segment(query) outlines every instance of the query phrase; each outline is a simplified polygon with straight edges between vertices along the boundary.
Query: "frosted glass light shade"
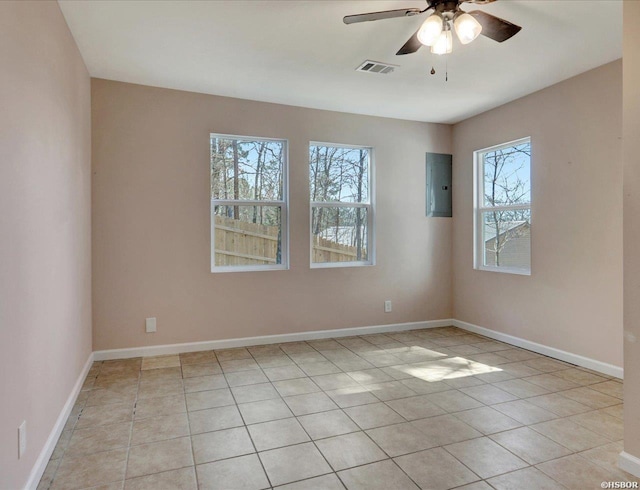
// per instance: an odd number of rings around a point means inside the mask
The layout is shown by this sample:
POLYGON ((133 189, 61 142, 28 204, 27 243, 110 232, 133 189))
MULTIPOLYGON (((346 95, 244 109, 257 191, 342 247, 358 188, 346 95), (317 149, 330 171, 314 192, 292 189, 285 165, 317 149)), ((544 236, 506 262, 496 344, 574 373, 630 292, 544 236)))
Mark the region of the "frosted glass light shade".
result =
POLYGON ((443 30, 443 18, 438 14, 434 13, 427 18, 420 28, 417 34, 418 40, 424 45, 429 46, 433 46, 442 32, 443 30))
POLYGON ((466 13, 457 16, 454 20, 454 27, 457 35, 461 43, 464 45, 469 43, 476 39, 480 34, 482 30, 481 24, 473 17, 466 13))
POLYGON ((453 43, 451 30, 444 30, 440 35, 435 43, 431 48, 431 53, 439 55, 448 54, 452 52, 453 43))

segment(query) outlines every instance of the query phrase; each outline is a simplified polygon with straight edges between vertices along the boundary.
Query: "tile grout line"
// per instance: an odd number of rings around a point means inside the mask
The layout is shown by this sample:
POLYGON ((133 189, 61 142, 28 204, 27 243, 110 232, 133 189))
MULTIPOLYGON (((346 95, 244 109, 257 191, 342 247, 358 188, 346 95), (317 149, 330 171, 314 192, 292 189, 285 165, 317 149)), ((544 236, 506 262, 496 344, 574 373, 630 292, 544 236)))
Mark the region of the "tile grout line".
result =
MULTIPOLYGON (((395 343, 402 344, 407 348, 411 347, 410 343, 415 341, 408 340, 408 341, 399 340, 384 334, 376 334, 376 336, 385 336, 385 341, 387 336, 393 341, 387 342, 381 342, 378 344, 366 340, 367 335, 363 336, 356 336, 334 339, 323 339, 324 342, 333 341, 341 345, 335 349, 320 350, 310 343, 305 341, 296 342, 291 344, 305 345, 323 357, 319 360, 311 360, 305 361, 304 356, 305 352, 301 352, 297 353, 293 352, 289 353, 280 348, 281 344, 276 344, 277 347, 289 361, 293 363, 292 365, 303 371, 305 376, 297 378, 284 379, 279 381, 287 381, 291 379, 309 379, 320 391, 312 393, 320 393, 328 397, 335 403, 335 402, 327 392, 342 389, 340 388, 328 389, 326 390, 317 384, 313 378, 320 376, 329 376, 332 374, 346 374, 351 377, 358 387, 361 387, 378 399, 377 403, 381 403, 392 411, 398 414, 405 422, 400 423, 410 423, 415 420, 408 420, 392 407, 387 404, 391 401, 399 400, 426 395, 415 391, 412 395, 403 396, 398 398, 392 398, 384 400, 375 395, 375 392, 371 392, 366 383, 362 383, 354 378, 349 373, 357 372, 370 369, 376 369, 383 372, 384 368, 403 365, 408 365, 417 363, 437 361, 441 359, 445 359, 462 355, 455 352, 444 346, 432 347, 430 348, 453 352, 453 354, 449 353, 438 359, 429 358, 422 361, 417 358, 406 360, 406 358, 394 356, 394 353, 383 347, 385 345, 390 345, 395 343), (344 350, 352 354, 362 361, 372 364, 372 368, 359 369, 355 371, 347 371, 334 362, 346 363, 350 361, 344 360, 331 361, 331 358, 326 358, 323 353, 332 350, 344 350), (302 365, 315 363, 316 362, 327 362, 339 370, 339 373, 331 373, 323 375, 322 374, 311 376, 303 369, 302 365), (362 355, 371 352, 380 352, 382 356, 390 355, 401 361, 406 361, 402 364, 385 364, 374 364, 370 363, 368 358, 376 355, 374 353, 370 356, 362 355), (358 344, 350 341, 362 340, 368 343, 373 347, 362 350, 358 344)), ((583 422, 571 420, 571 417, 583 414, 601 413, 614 419, 620 419, 614 415, 604 412, 607 408, 616 407, 623 404, 623 400, 621 400, 616 396, 611 394, 611 389, 609 392, 593 389, 588 387, 598 384, 609 382, 618 382, 612 378, 593 373, 589 370, 583 369, 578 366, 575 366, 569 363, 558 361, 548 356, 538 355, 538 358, 545 360, 548 359, 563 366, 555 369, 542 371, 538 374, 531 374, 524 376, 514 376, 508 379, 525 381, 547 391, 547 393, 524 397, 518 396, 508 391, 506 392, 517 398, 511 401, 526 401, 539 396, 552 395, 558 395, 565 399, 575 403, 581 403, 577 401, 561 394, 568 391, 586 388, 596 393, 610 398, 617 403, 600 407, 589 405, 584 405, 588 410, 577 414, 565 415, 561 415, 551 410, 532 404, 536 407, 548 411, 556 417, 553 419, 532 424, 524 424, 519 421, 515 421, 521 425, 519 428, 530 428, 534 430, 533 426, 552 421, 560 421, 567 420, 576 424, 582 428, 596 435, 608 440, 608 442, 603 444, 597 444, 596 446, 579 451, 574 451, 570 448, 566 448, 571 454, 539 463, 540 464, 571 456, 577 456, 582 460, 590 464, 593 463, 581 454, 584 452, 618 442, 614 439, 609 439, 610 436, 593 430, 583 422), (538 384, 528 380, 527 378, 531 378, 537 376, 553 376, 577 385, 572 388, 561 389, 555 388, 550 389, 542 384, 538 384), (557 375, 560 371, 567 371, 570 369, 577 369, 581 371, 599 376, 604 379, 591 383, 585 383, 575 382, 570 379, 557 375)), ((499 352, 506 350, 513 350, 526 351, 526 349, 519 348, 515 346, 511 346, 507 343, 496 341, 480 336, 474 335, 479 341, 468 344, 462 343, 451 344, 450 342, 458 336, 469 335, 464 333, 460 334, 440 335, 434 337, 436 340, 441 339, 443 343, 449 344, 449 347, 454 347, 466 345, 475 346, 479 344, 487 343, 499 345, 503 345, 507 348, 500 350, 493 350, 483 351, 479 353, 465 356, 470 359, 476 355, 496 353, 499 357, 499 352)), ((315 439, 311 438, 307 430, 300 422, 299 418, 306 415, 319 414, 331 411, 339 411, 349 419, 355 422, 344 409, 359 406, 365 406, 369 404, 361 404, 350 407, 344 407, 339 405, 335 408, 298 415, 293 412, 291 417, 286 418, 294 418, 301 427, 310 440, 299 444, 305 444, 312 442, 317 451, 322 455, 324 460, 327 461, 325 456, 319 449, 315 439)), ((229 406, 235 406, 244 425, 243 426, 249 435, 253 447, 255 452, 258 456, 268 481, 271 483, 268 475, 267 475, 252 437, 248 430, 248 426, 245 419, 240 410, 240 405, 233 391, 233 387, 229 385, 226 375, 235 372, 240 372, 245 370, 235 370, 226 372, 221 368, 222 373, 229 391, 233 400, 234 404, 229 406)), ((142 368, 140 368, 137 381, 136 389, 136 393, 133 406, 132 420, 129 432, 129 442, 127 448, 127 455, 125 469, 125 476, 123 482, 126 480, 126 470, 128 466, 129 456, 129 452, 132 446, 134 425, 136 421, 136 417, 139 390, 142 378, 142 368)), ((249 349, 245 347, 251 359, 257 364, 257 368, 252 368, 251 371, 258 371, 267 378, 267 382, 278 395, 277 399, 282 401, 288 406, 286 397, 292 397, 297 395, 291 395, 283 396, 275 386, 273 381, 269 378, 265 370, 270 368, 263 368, 258 359, 261 357, 271 357, 269 356, 255 356, 249 349)), ((58 471, 61 462, 66 455, 68 447, 75 432, 78 430, 77 425, 84 411, 90 395, 83 400, 81 408, 71 429, 71 435, 69 441, 62 451, 62 455, 58 459, 57 466, 50 481, 50 485, 52 485, 58 471)), ((480 403, 482 407, 492 408, 496 405, 509 402, 500 402, 492 404, 487 404, 476 398, 463 392, 464 386, 459 387, 448 385, 447 380, 442 380, 450 389, 445 391, 454 391, 464 395, 469 396, 480 403)), ((521 458, 498 442, 493 440, 492 436, 518 428, 514 428, 486 434, 480 431, 482 435, 478 437, 492 441, 509 453, 520 459, 521 458)), ((191 432, 191 420, 188 413, 199 411, 197 410, 191 411, 185 406, 187 421, 189 429, 189 433, 191 448, 192 458, 194 462, 194 470, 196 465, 195 460, 195 454, 192 441, 193 434, 191 432)), ((537 358, 525 360, 515 360, 505 357, 508 362, 502 363, 496 366, 504 364, 520 364, 529 367, 527 363, 537 360, 537 358)), ((385 454, 389 456, 389 454, 372 440, 370 435, 356 423, 356 425, 360 430, 352 433, 363 432, 369 440, 385 454)), ((394 378, 390 381, 379 381, 371 384, 396 383, 402 384, 410 391, 414 391, 402 383, 403 379, 394 378)), ((185 400, 186 406, 186 398, 188 394, 185 390, 184 379, 184 375, 182 372, 182 361, 180 363, 182 394, 185 400)), ((460 410, 456 412, 450 412, 445 408, 446 415, 450 415, 466 424, 466 422, 455 415, 472 409, 460 410)), ((501 390, 502 388, 494 384, 502 381, 487 382, 478 377, 477 379, 484 382, 478 386, 489 385, 501 390)), ((100 361, 98 373, 94 377, 94 384, 100 375, 105 361, 100 361)), ((428 337, 417 337, 421 343, 428 343, 434 338, 428 337)), ((536 430, 537 433, 562 447, 564 446, 536 430)), ((536 468, 536 465, 524 461, 526 468, 536 468)), ((403 454, 397 457, 418 453, 425 450, 421 450, 410 453, 403 454)), ((605 470, 610 470, 602 464, 596 463, 597 466, 605 470)), ((257 383, 252 383, 245 385, 240 385, 234 387, 237 388, 253 385, 257 383)), ((412 335, 411 331, 400 334, 395 336, 412 335)), ((447 450, 447 453, 466 467, 466 466, 447 450)), ((345 434, 338 434, 340 435, 316 439, 321 440, 334 437, 338 437, 345 434)), ((424 417, 416 420, 425 420, 436 416, 436 415, 428 417, 424 417)), ((374 428, 387 427, 394 424, 381 425, 374 428)), ((272 449, 278 449, 293 446, 291 445, 277 447, 272 449)), ((337 471, 333 471, 340 481, 344 484, 337 473, 337 471)), ((86 390, 90 392, 96 388, 92 387, 86 390)), ((504 416, 510 418, 506 413, 499 412, 504 416)), ((388 457, 397 465, 393 457, 388 457)), ((317 344, 323 341, 311 341, 317 344)), ((269 422, 273 420, 262 422, 258 422, 255 424, 269 422)), ((158 396, 153 396, 148 399, 158 398, 158 396)), ((310 393, 304 393, 298 396, 303 396, 310 393)), ((446 446, 437 446, 446 449, 446 446)), ((356 466, 364 466, 370 463, 356 466)), ((210 390, 199 390, 202 391, 212 391, 210 390)), ((257 400, 258 402, 267 400, 257 400)), ((505 475, 513 471, 504 473, 505 475)), ((408 474, 406 475, 413 481, 408 474)), ((473 361, 477 363, 482 361, 473 361)), ((208 431, 212 433, 217 431, 208 431)), ((482 478, 481 481, 487 481, 482 478)), ((428 395, 433 393, 426 393, 428 395)), ((402 338, 406 339, 406 336, 402 338)), ((350 467, 349 469, 356 467, 350 467)), ((400 468, 401 471, 405 472, 400 468)))
MULTIPOLYGON (((280 449, 283 447, 289 447, 294 445, 305 444, 311 442, 314 446, 316 450, 321 456, 327 465, 332 471, 332 473, 327 473, 308 478, 309 479, 330 474, 335 474, 344 486, 346 487, 342 481, 339 477, 338 473, 329 462, 324 454, 317 445, 315 440, 313 439, 304 426, 298 419, 299 415, 298 417, 292 410, 293 417, 305 433, 310 440, 302 443, 294 444, 287 446, 282 446, 278 448, 273 449, 280 449)), ((277 389, 273 384, 272 380, 263 372, 269 381, 271 385, 276 391, 280 396, 280 397, 288 407, 288 405, 285 398, 277 389)), ((306 378, 310 379, 312 383, 313 383, 322 391, 318 392, 321 393, 328 397, 324 389, 323 389, 315 383, 311 377, 307 375, 306 378)), ((342 407, 337 406, 337 410, 339 410, 346 416, 351 420, 347 413, 343 411, 342 407)), ((368 437, 365 431, 356 423, 360 431, 358 431, 363 433, 368 437)), ((285 355, 291 359, 298 368, 299 366, 294 360, 290 358, 285 351, 285 355)), ((288 482, 284 484, 294 483, 297 481, 303 481, 308 479, 304 479, 300 480, 297 480, 293 482, 288 482)), ((306 394, 301 394, 299 395, 290 395, 293 396, 303 396, 306 394)), ((305 393, 308 394, 319 393, 317 392, 313 392, 311 393, 305 393)), ((292 378, 295 379, 305 379, 303 378, 292 378)), ((327 411, 336 410, 336 409, 327 410, 327 411)), ((323 412, 315 412, 318 413, 325 413, 323 412)), ((387 453, 383 451, 384 455, 387 453)), ((248 352, 253 356, 250 351, 248 352)), ((309 346, 312 348, 314 346, 309 346)), ((292 409, 289 407, 290 411, 292 409)), ((305 415, 310 415, 309 413, 305 415)), ((333 436, 327 437, 329 438, 333 436)))
MULTIPOLYGON (((360 431, 352 433, 357 433, 359 432, 365 435, 374 445, 376 447, 382 451, 382 453, 386 455, 388 459, 382 460, 383 461, 389 460, 393 462, 398 469, 404 474, 415 484, 419 487, 415 481, 405 472, 391 456, 372 439, 365 429, 364 429, 343 410, 343 408, 338 406, 338 409, 351 420, 353 421, 360 430, 360 431)), ((339 479, 342 484, 346 487, 346 485, 340 477, 339 473, 333 467, 326 458, 324 454, 317 445, 316 442, 310 435, 306 429, 303 424, 298 421, 298 423, 302 428, 305 432, 316 449, 323 458, 328 465, 333 471, 333 472, 339 479)), ((380 402, 387 406, 391 410, 396 413, 406 422, 410 422, 391 407, 389 407, 384 401, 380 400, 380 402)), ((350 470, 357 467, 361 466, 365 466, 368 464, 376 463, 374 462, 371 462, 351 467, 342 470, 350 470)), ((320 440, 329 439, 335 437, 341 437, 339 436, 329 436, 320 440)), ((318 386, 321 390, 321 392, 327 396, 325 390, 319 386, 318 386)), ((297 417, 294 413, 294 417, 298 420, 298 415, 297 417)), ((312 377, 306 376, 310 379, 312 377)), ((274 385, 274 390, 275 388, 277 392, 277 387, 276 389, 274 385)), ((318 413, 323 413, 322 411, 318 413)), ((390 425, 395 425, 394 423, 390 425)), ((271 380, 268 381, 271 382, 271 380)), ((374 395, 375 397, 375 392, 374 395)), ((285 401, 286 404, 286 400, 285 401)))
MULTIPOLYGON (((195 451, 193 441, 193 436, 191 426, 191 420, 189 416, 189 412, 187 402, 187 394, 185 390, 184 379, 184 374, 182 360, 180 360, 180 370, 182 382, 183 390, 183 394, 185 406, 185 415, 187 420, 187 424, 189 431, 189 439, 191 448, 191 452, 193 463, 193 471, 196 483, 196 488, 200 488, 200 484, 197 469, 197 464, 195 455, 195 451)), ((217 356, 216 359, 217 362, 217 356)))
MULTIPOLYGON (((273 487, 271 480, 262 461, 260 457, 256 446, 252 436, 249 430, 241 410, 240 409, 234 394, 232 388, 228 383, 225 375, 225 379, 229 387, 229 391, 234 401, 236 409, 238 412, 243 422, 243 427, 249 438, 253 447, 256 456, 262 468, 264 474, 270 487, 273 487)), ((251 356, 251 354, 247 349, 247 353, 248 351, 251 356)))
POLYGON ((138 380, 136 388, 136 394, 134 400, 132 417, 131 428, 129 436, 129 443, 127 447, 127 454, 125 464, 123 479, 123 488, 127 478, 127 472, 129 464, 129 460, 132 442, 133 442, 133 433, 135 421, 136 409, 137 409, 138 397, 140 387, 140 383, 142 379, 142 361, 140 367, 140 371, 138 374, 138 380))
MULTIPOLYGON (((305 433, 309 440, 302 443, 300 444, 307 444, 308 442, 312 442, 316 450, 321 456, 327 465, 333 472, 334 474, 337 472, 333 471, 333 468, 327 460, 323 453, 320 450, 315 442, 308 433, 308 432, 302 423, 300 423, 300 422, 295 414, 291 409, 286 402, 286 401, 282 395, 277 389, 269 377, 263 372, 267 378, 269 383, 272 387, 280 396, 282 400, 287 406, 291 412, 298 425, 300 426, 305 433)), ((258 457, 262 465, 262 460, 259 455, 259 453, 258 452, 258 457)), ((287 482, 283 484, 283 485, 291 483, 295 483, 295 481, 293 482, 287 482)), ((314 478, 318 476, 324 476, 322 475, 317 475, 313 477, 310 478, 314 478)), ((271 483, 271 480, 267 474, 267 477, 271 483)), ((281 447, 279 448, 273 448, 276 449, 281 449, 281 447)), ((250 351, 248 352, 253 356, 250 351)), ((330 473, 326 473, 323 475, 325 475, 330 473)), ((289 357, 288 354, 284 353, 289 357)), ((265 470, 265 475, 266 473, 266 468, 265 470)), ((285 447, 289 447, 287 446, 282 446, 285 447)), ((303 481, 301 480, 296 480, 299 481, 303 481)), ((294 363, 293 359, 291 359, 294 363)), ((313 380, 311 380, 312 382, 313 384, 313 380)), ((321 389, 319 386, 317 387, 321 389)), ((323 391, 320 392, 324 393, 323 391)), ((254 359, 255 361, 255 356, 254 359)))

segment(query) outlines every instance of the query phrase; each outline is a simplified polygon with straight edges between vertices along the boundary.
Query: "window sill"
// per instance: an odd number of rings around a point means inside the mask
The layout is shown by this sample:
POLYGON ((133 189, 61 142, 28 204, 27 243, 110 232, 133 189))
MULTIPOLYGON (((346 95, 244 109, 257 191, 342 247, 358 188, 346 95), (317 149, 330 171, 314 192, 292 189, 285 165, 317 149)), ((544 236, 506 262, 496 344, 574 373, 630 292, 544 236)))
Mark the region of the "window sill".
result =
POLYGON ((341 268, 367 267, 376 265, 372 262, 335 262, 333 263, 311 263, 310 266, 311 269, 318 269, 341 268))
POLYGON ((217 274, 218 273, 248 272, 278 271, 279 270, 289 270, 289 265, 265 265, 263 266, 223 266, 215 267, 211 269, 211 273, 217 274))
POLYGON ((499 273, 519 275, 526 276, 531 276, 531 271, 522 269, 502 267, 493 267, 482 266, 473 268, 476 270, 488 272, 495 272, 499 273))

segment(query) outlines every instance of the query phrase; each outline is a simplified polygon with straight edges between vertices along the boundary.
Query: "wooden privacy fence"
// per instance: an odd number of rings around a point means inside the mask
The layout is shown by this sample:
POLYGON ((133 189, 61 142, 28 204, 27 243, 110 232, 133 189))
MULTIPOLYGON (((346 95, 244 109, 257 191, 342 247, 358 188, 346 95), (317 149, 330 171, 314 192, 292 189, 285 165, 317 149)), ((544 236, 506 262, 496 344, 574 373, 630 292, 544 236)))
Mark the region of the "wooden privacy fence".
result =
POLYGON ((253 223, 215 215, 215 262, 217 266, 238 265, 275 264, 277 259, 278 243, 278 227, 253 223))
POLYGON ((313 239, 313 262, 318 263, 357 261, 357 248, 353 246, 344 245, 316 236, 313 239))
MULTIPOLYGON (((215 230, 215 262, 216 266, 239 265, 276 264, 278 248, 278 227, 252 223, 216 215, 214 220, 215 230)), ((313 263, 356 261, 357 257, 356 247, 341 244, 318 237, 314 237, 313 246, 313 263)))

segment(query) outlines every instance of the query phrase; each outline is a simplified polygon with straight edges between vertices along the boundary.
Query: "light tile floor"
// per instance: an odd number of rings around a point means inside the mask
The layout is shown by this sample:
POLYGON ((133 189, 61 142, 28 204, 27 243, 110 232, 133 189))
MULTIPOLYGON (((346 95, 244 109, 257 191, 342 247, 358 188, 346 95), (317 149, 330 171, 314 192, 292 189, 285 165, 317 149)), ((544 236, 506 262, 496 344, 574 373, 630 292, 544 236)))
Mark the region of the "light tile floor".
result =
POLYGON ((114 361, 96 362, 92 367, 38 488, 43 489, 248 489, 450 489, 600 489, 602 481, 637 481, 614 464, 622 446, 622 385, 618 380, 452 327, 411 331, 114 361))

